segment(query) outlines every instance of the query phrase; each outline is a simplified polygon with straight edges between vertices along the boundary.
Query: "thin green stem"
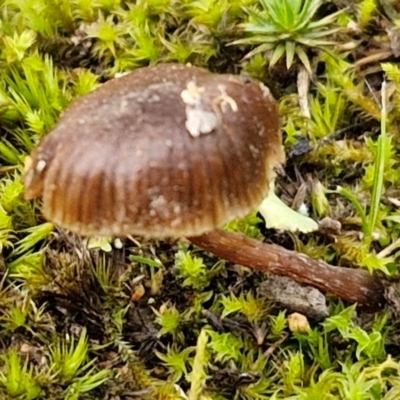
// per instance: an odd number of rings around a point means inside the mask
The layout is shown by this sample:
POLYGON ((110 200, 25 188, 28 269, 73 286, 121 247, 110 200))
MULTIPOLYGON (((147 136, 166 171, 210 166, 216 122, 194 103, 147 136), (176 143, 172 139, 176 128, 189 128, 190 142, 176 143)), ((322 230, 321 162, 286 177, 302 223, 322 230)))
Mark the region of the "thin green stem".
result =
POLYGON ((368 230, 368 221, 365 209, 363 207, 356 197, 348 190, 342 187, 337 188, 337 192, 347 198, 353 205, 361 219, 362 226, 362 230, 365 235, 368 230))
POLYGON ((386 100, 386 81, 383 81, 381 90, 382 96, 381 119, 381 133, 377 142, 377 150, 375 162, 374 176, 373 189, 370 208, 368 218, 367 230, 364 232, 367 239, 371 240, 373 231, 376 225, 379 211, 381 195, 383 191, 384 171, 385 166, 387 149, 390 139, 387 135, 386 128, 387 119, 386 100))

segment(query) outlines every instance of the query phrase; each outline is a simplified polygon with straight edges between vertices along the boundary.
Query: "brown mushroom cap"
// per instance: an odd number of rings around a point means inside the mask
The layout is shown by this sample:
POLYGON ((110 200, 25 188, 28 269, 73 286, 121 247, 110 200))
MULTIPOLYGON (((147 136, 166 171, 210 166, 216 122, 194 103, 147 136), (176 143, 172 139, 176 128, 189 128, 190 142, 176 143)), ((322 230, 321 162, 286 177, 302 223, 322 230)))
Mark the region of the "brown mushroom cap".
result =
POLYGON ((284 161, 276 107, 268 90, 260 84, 247 81, 238 76, 214 74, 200 68, 171 64, 165 64, 140 69, 106 83, 99 89, 75 101, 66 111, 52 132, 46 136, 32 153, 25 177, 25 199, 43 196, 43 211, 46 218, 80 235, 116 235, 135 234, 158 238, 200 235, 217 227, 234 218, 243 216, 260 204, 266 194, 276 163, 284 161))

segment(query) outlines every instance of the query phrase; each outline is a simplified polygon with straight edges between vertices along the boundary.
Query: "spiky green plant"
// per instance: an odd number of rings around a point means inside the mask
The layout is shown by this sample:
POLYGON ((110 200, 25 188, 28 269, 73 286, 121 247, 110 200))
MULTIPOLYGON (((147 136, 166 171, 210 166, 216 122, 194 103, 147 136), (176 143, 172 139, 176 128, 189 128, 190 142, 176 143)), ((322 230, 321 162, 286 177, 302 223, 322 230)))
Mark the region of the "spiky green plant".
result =
POLYGON ((222 318, 223 318, 233 313, 239 312, 246 316, 249 321, 256 322, 260 320, 265 317, 268 313, 268 308, 265 303, 262 299, 258 299, 249 291, 246 295, 242 294, 241 296, 237 297, 232 293, 228 296, 222 296, 220 300, 221 305, 223 310, 222 313, 222 318))
POLYGON ((376 13, 378 8, 378 1, 376 0, 363 0, 357 4, 357 18, 360 28, 363 28, 369 24, 376 13))
POLYGON ((172 334, 172 335, 179 334, 179 330, 182 320, 182 316, 174 305, 163 304, 158 311, 154 309, 153 311, 156 315, 156 322, 161 326, 159 334, 161 335, 172 334))
POLYGON ((5 367, 0 373, 0 385, 4 387, 8 395, 12 398, 22 398, 28 400, 38 399, 41 394, 41 389, 37 379, 36 379, 34 371, 31 365, 30 366, 27 358, 23 361, 15 349, 11 349, 8 353, 3 355, 2 357, 5 367))
POLYGON ((339 31, 340 27, 332 27, 336 18, 341 11, 336 12, 319 19, 315 18, 315 14, 323 3, 321 0, 260 0, 261 9, 247 9, 250 20, 242 25, 244 32, 248 34, 248 37, 235 41, 234 44, 248 44, 258 46, 247 54, 247 58, 259 53, 270 52, 270 66, 274 66, 282 57, 286 56, 286 65, 288 70, 292 65, 296 56, 311 74, 311 65, 306 50, 312 48, 327 51, 335 43, 331 39, 333 35, 339 31))
POLYGON ((187 375, 188 372, 187 365, 192 357, 191 358, 191 353, 193 353, 193 347, 188 347, 180 351, 173 347, 171 348, 167 348, 165 354, 160 352, 156 352, 157 357, 161 359, 168 368, 171 374, 171 379, 174 381, 179 381, 183 375, 187 375))

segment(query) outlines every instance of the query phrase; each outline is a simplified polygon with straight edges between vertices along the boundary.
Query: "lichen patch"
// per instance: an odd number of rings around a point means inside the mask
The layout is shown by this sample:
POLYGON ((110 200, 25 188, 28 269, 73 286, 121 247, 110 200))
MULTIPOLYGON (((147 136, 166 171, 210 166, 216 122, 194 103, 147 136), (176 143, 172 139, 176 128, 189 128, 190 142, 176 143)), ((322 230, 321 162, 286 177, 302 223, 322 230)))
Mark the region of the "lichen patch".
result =
POLYGON ((195 107, 187 106, 185 112, 186 110, 186 118, 185 127, 193 137, 198 137, 202 134, 206 134, 210 133, 217 127, 218 121, 217 116, 212 112, 205 110, 200 107, 195 107))
POLYGON ((193 106, 201 102, 201 97, 205 90, 205 89, 206 88, 197 86, 195 82, 190 80, 187 84, 186 89, 181 92, 181 97, 185 104, 193 106))
POLYGON ((194 81, 189 81, 187 84, 187 88, 181 92, 181 97, 186 106, 185 110, 186 118, 185 126, 189 133, 194 137, 198 137, 202 134, 207 134, 212 132, 218 125, 218 119, 215 113, 206 109, 202 96, 206 88, 197 86, 194 81))
POLYGON ((238 111, 238 107, 236 102, 233 98, 228 95, 226 91, 226 87, 223 85, 219 85, 217 86, 221 94, 215 99, 214 103, 218 104, 220 107, 222 112, 227 112, 228 110, 228 105, 230 108, 233 112, 237 112, 238 111))

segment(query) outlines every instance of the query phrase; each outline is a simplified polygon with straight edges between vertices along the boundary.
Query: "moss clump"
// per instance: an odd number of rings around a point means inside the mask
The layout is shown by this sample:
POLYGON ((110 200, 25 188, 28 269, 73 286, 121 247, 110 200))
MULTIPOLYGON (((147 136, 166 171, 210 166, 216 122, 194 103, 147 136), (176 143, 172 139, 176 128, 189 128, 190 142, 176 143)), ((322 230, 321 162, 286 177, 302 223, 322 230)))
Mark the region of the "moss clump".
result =
POLYGON ((291 332, 288 322, 289 311, 265 299, 259 288, 263 275, 222 261, 184 243, 147 241, 140 238, 122 238, 117 242, 87 242, 42 220, 39 202, 23 202, 21 178, 24 158, 53 126, 69 103, 116 75, 146 65, 161 62, 191 63, 220 72, 244 72, 268 84, 279 102, 286 149, 289 155, 285 176, 278 179, 277 186, 282 198, 296 208, 305 206, 315 219, 327 216, 341 225, 340 231, 304 235, 266 230, 258 214, 230 224, 225 228, 296 249, 325 261, 382 272, 394 278, 398 274, 400 233, 399 196, 400 190, 399 155, 400 75, 397 44, 400 15, 392 4, 367 0, 350 3, 342 2, 296 1, 297 7, 286 7, 290 2, 244 0, 226 1, 148 0, 138 1, 102 0, 10 0, 1 3, 0 99, 0 397, 6 399, 205 399, 394 399, 400 396, 400 367, 397 320, 388 311, 369 316, 357 313, 355 307, 329 297, 330 316, 320 323, 310 320, 311 329, 291 332), (387 82, 386 92, 381 90, 384 78, 387 82))

